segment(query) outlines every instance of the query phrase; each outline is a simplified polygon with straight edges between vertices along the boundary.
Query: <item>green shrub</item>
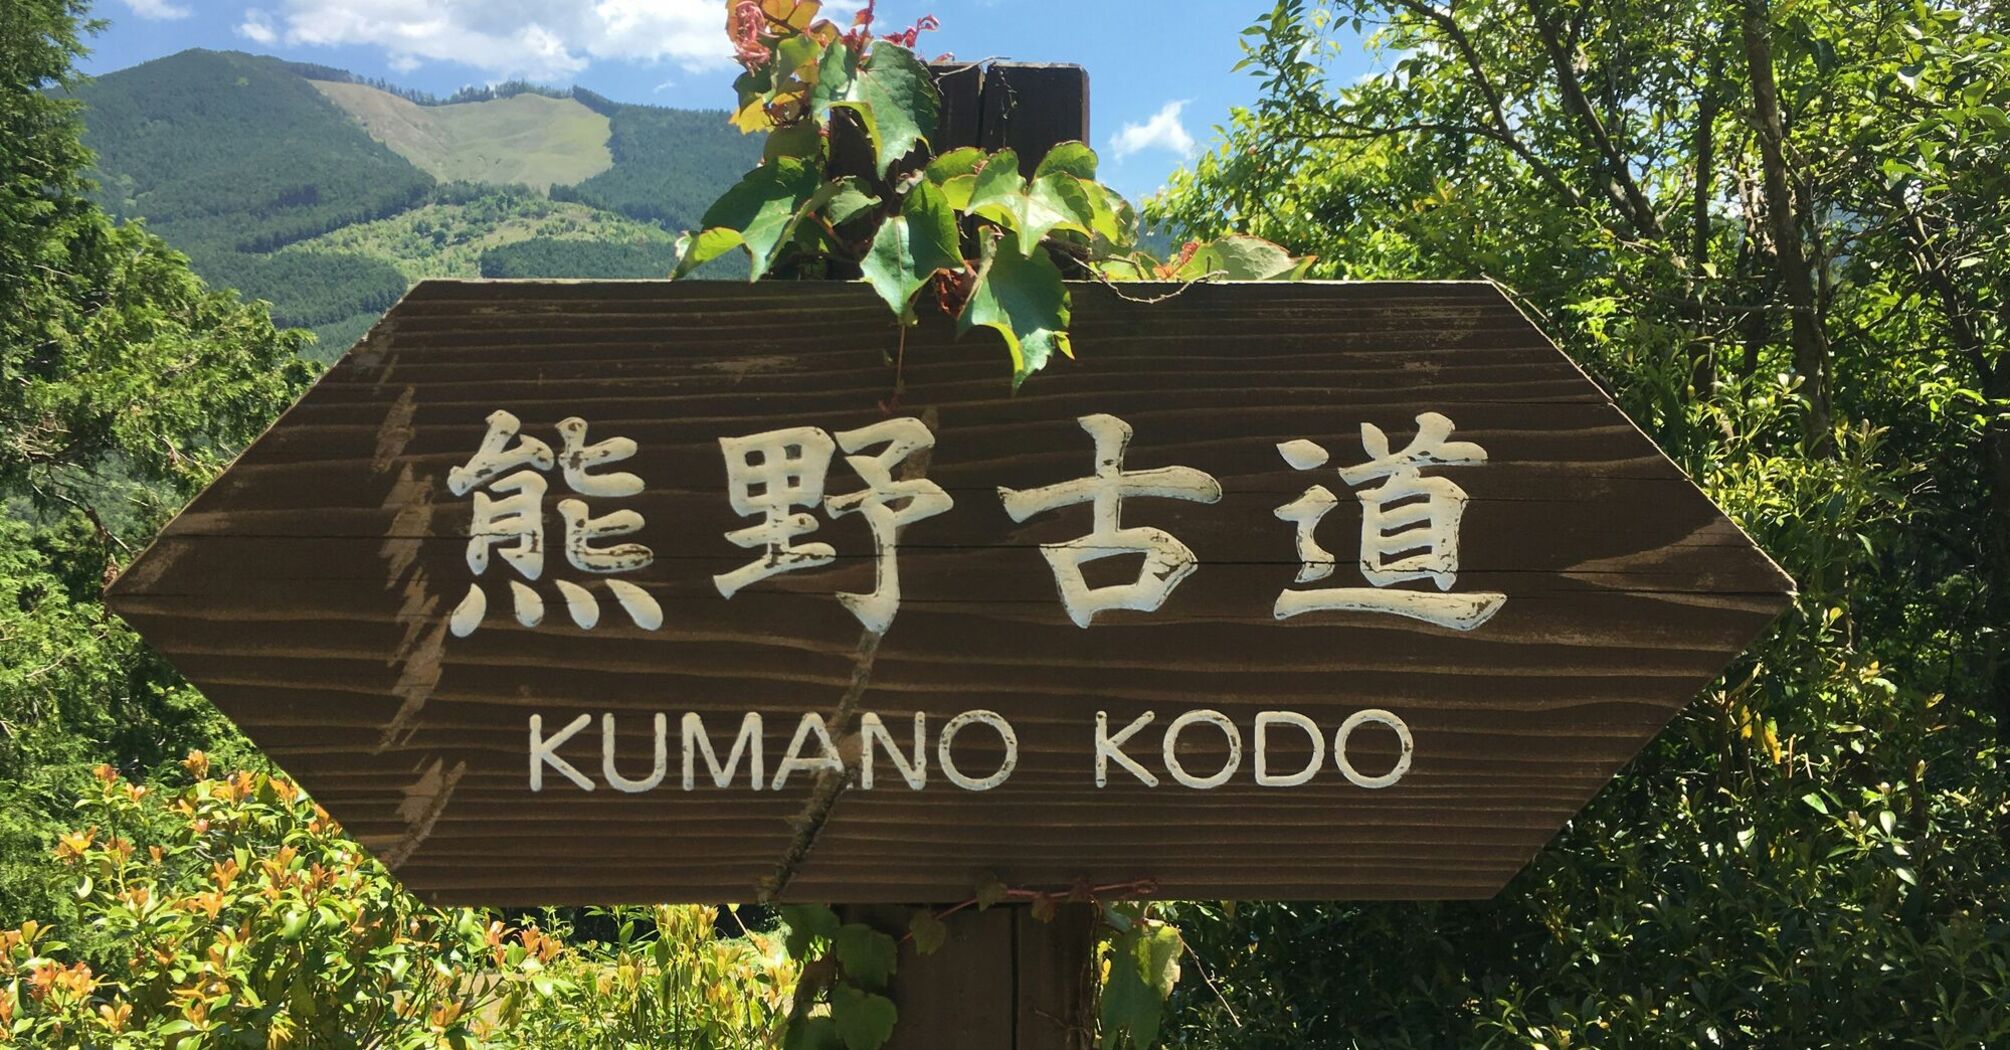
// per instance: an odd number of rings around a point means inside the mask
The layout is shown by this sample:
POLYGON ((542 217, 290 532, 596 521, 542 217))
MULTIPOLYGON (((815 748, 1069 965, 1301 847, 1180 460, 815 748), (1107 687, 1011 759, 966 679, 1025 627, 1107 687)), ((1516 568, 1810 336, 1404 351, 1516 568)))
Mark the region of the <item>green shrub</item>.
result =
POLYGON ((795 975, 777 934, 717 937, 713 908, 669 907, 613 913, 619 933, 613 944, 567 943, 563 926, 546 920, 514 924, 478 910, 430 908, 411 897, 320 808, 284 778, 246 771, 211 777, 207 756, 195 751, 183 763, 191 778, 182 788, 132 783, 104 765, 77 807, 79 829, 62 834, 54 852, 72 874, 81 942, 43 921, 0 932, 0 1044, 97 1050, 153 1048, 296 1047, 314 1050, 381 1048, 703 1047, 724 1050, 774 1046, 795 975))

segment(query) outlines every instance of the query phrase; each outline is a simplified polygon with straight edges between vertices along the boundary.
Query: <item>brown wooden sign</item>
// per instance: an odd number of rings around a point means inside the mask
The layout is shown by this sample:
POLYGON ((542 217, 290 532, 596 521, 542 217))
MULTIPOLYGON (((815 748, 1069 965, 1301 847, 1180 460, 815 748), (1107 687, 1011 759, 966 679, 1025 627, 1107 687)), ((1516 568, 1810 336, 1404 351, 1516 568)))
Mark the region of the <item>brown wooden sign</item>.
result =
POLYGON ((929 320, 905 339, 905 390, 894 393, 897 330, 862 285, 424 282, 180 517, 110 590, 109 602, 419 894, 437 902, 503 904, 742 899, 954 901, 991 876, 1020 887, 1117 886, 1201 898, 1466 898, 1490 896, 1782 608, 1791 584, 1495 287, 1482 283, 1210 285, 1145 305, 1090 284, 1074 288, 1076 362, 1058 362, 1013 395, 994 341, 929 320))

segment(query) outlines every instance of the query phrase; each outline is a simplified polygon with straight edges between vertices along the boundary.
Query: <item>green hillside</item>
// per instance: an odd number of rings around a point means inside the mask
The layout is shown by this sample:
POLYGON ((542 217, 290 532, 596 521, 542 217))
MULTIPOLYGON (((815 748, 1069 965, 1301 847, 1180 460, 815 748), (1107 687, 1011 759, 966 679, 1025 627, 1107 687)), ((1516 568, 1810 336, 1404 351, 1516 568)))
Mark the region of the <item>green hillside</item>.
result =
MULTIPOLYGON (((359 255, 393 266, 413 281, 429 276, 482 277, 485 254, 509 245, 545 241, 657 246, 667 250, 676 237, 660 227, 580 204, 556 201, 522 187, 480 187, 465 185, 442 188, 428 204, 379 220, 344 227, 286 248, 280 255, 359 255)), ((674 265, 674 253, 670 264, 650 271, 648 276, 662 276, 674 265)), ((583 273, 554 276, 600 276, 583 273)))
POLYGON ((615 162, 609 169, 574 186, 553 187, 552 197, 603 208, 679 231, 697 226, 703 213, 723 189, 761 159, 761 138, 741 135, 727 124, 728 114, 722 110, 680 110, 617 103, 581 89, 573 94, 579 102, 607 116, 613 133, 609 146, 615 162), (734 173, 722 184, 715 174, 721 171, 734 173))
POLYGON ((670 243, 758 158, 759 143, 728 126, 723 111, 688 111, 619 103, 590 92, 507 85, 441 100, 359 80, 343 71, 236 52, 191 50, 90 80, 78 88, 102 205, 121 217, 143 218, 206 277, 272 303, 275 321, 316 331, 315 356, 327 360, 343 351, 415 280, 431 276, 658 277, 675 262, 670 243))
POLYGON ((371 136, 438 180, 525 184, 543 190, 555 185, 579 182, 608 170, 612 164, 609 119, 576 101, 526 93, 489 101, 426 106, 364 84, 315 81, 312 85, 354 119, 371 136))

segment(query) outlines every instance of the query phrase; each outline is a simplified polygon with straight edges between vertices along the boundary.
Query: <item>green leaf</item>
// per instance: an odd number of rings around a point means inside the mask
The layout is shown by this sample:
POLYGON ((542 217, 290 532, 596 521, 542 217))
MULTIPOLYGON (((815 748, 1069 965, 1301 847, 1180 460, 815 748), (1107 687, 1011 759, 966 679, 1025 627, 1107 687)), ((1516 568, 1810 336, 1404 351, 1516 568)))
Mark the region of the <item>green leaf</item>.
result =
POLYGON ((823 161, 826 141, 818 124, 806 120, 771 131, 764 145, 764 163, 786 158, 792 158, 804 161, 816 161, 819 165, 823 161))
POLYGON ((830 109, 848 108, 857 114, 875 154, 877 172, 883 177, 895 163, 934 133, 939 113, 939 97, 927 68, 910 50, 880 40, 862 64, 850 47, 828 46, 819 68, 819 81, 811 100, 818 118, 827 122, 830 109))
POLYGON ((891 937, 859 922, 841 926, 833 939, 833 953, 842 967, 846 980, 867 990, 883 990, 897 967, 898 944, 891 937))
POLYGON ((1022 193, 1025 183, 1020 173, 1016 151, 1007 148, 990 155, 976 173, 968 208, 974 212, 982 205, 1000 205, 1012 196, 1022 193))
POLYGON ((1140 922, 1111 940, 1109 976, 1104 988, 1100 1011, 1106 1047, 1117 1046, 1126 1040, 1139 1050, 1149 1050, 1157 1044, 1167 999, 1177 979, 1181 943, 1177 929, 1165 924, 1140 922))
POLYGON ((942 189, 952 208, 958 211, 968 211, 978 171, 984 164, 987 154, 977 147, 963 147, 937 157, 924 172, 928 180, 942 189))
POLYGON ((862 213, 880 204, 880 198, 866 192, 864 181, 854 177, 848 177, 838 181, 837 187, 825 209, 825 215, 833 226, 841 225, 862 213))
POLYGON ((1090 227, 1093 233, 1104 240, 1115 251, 1122 252, 1135 246, 1137 238, 1137 221, 1134 206, 1115 191, 1091 179, 1082 181, 1082 187, 1088 198, 1091 209, 1090 227))
POLYGON ((836 988, 831 999, 831 1019, 846 1050, 877 1050, 890 1039, 898 1019, 897 1009, 890 999, 846 985, 836 988))
POLYGON ((833 1018, 828 1016, 796 1017, 789 1022, 783 1042, 783 1050, 838 1050, 844 1046, 833 1018))
POLYGON ((757 167, 716 201, 705 213, 702 233, 680 239, 681 258, 673 277, 680 277, 734 247, 743 247, 751 258, 753 279, 764 275, 773 263, 779 246, 787 240, 806 209, 817 196, 822 181, 817 170, 796 160, 785 158, 757 167))
POLYGON ((1079 140, 1056 144, 1041 161, 1035 173, 1036 180, 1043 176, 1056 173, 1068 174, 1085 181, 1094 181, 1098 166, 1098 157, 1092 148, 1079 140))
POLYGON ((1178 962, 1182 947, 1182 942, 1177 928, 1164 923, 1154 923, 1141 928, 1139 959, 1144 979, 1157 993, 1162 1001, 1170 996, 1179 976, 1178 962))
POLYGON ((295 908, 288 911, 283 919, 280 934, 281 940, 290 942, 298 939, 307 926, 312 913, 303 908, 295 908))
POLYGON ((1121 938, 1113 943, 1111 964, 1099 1003, 1099 1016, 1104 1048, 1117 1048, 1127 1044, 1143 1050, 1148 1050, 1156 1044, 1164 1003, 1144 981, 1131 954, 1124 950, 1129 938, 1121 938))
POLYGON ((1110 281, 1147 281, 1160 279, 1157 272, 1159 261, 1148 253, 1137 252, 1127 255, 1098 261, 1095 265, 1101 275, 1110 281))
POLYGON ((960 253, 955 215, 940 189, 924 180, 912 189, 903 203, 903 214, 883 223, 877 232, 870 250, 861 267, 864 278, 903 321, 912 321, 911 300, 940 270, 960 270, 965 265, 960 253))
POLYGON ((961 147, 940 155, 932 160, 925 170, 926 177, 932 182, 939 186, 954 178, 969 176, 974 177, 984 165, 987 155, 983 150, 976 147, 961 147))
POLYGON ((1016 233, 1009 232, 986 245, 986 255, 970 298, 960 317, 960 333, 979 326, 994 328, 1005 340, 1013 362, 1013 385, 1015 389, 1032 373, 1042 369, 1055 352, 1072 355, 1067 330, 1070 314, 1070 299, 1057 267, 1044 251, 1027 256, 1020 251, 1016 233))
POLYGON ((1301 261, 1277 244, 1254 236, 1234 235, 1213 242, 1197 254, 1213 253, 1214 267, 1224 279, 1258 281, 1275 279, 1289 274, 1301 265, 1301 261))
POLYGON ((947 924, 932 911, 924 908, 915 913, 909 924, 909 932, 918 955, 932 955, 946 944, 949 934, 947 924))
POLYGON ((1019 173, 1016 152, 1007 149, 994 154, 975 179, 967 211, 1018 232, 1021 255, 1032 255, 1045 237, 1058 227, 1090 235, 1095 221, 1094 205, 1081 179, 1064 172, 1050 172, 1028 184, 1019 173))
POLYGON ((785 944, 788 953, 794 958, 801 959, 807 957, 812 940, 833 940, 841 926, 837 916, 829 907, 821 905, 784 905, 779 910, 781 919, 787 930, 785 944))
POLYGON ((1009 888, 997 875, 987 873, 985 877, 976 887, 974 896, 976 905, 981 912, 1006 900, 1009 894, 1009 888))

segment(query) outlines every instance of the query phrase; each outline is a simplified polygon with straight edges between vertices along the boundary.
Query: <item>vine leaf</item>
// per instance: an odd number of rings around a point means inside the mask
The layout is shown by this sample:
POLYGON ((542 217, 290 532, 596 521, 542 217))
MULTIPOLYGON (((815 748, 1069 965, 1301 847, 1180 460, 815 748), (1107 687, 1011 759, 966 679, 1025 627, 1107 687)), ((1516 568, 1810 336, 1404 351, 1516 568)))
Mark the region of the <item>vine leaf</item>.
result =
POLYGON ((839 927, 832 941, 833 951, 843 969, 847 981, 867 990, 884 990, 897 966, 898 945, 891 937, 861 923, 850 923, 839 927))
POLYGON ((829 46, 824 51, 811 101, 819 120, 827 120, 831 109, 847 108, 857 114, 874 150, 877 172, 883 177, 894 164, 934 133, 939 113, 938 95, 926 66, 910 50, 881 40, 863 61, 849 46, 829 46))
POLYGON ((1051 171, 1027 183, 1019 172, 1017 154, 1008 148, 993 155, 975 177, 967 211, 1018 232, 1017 244, 1022 255, 1031 256, 1045 237, 1055 229, 1069 229, 1089 236, 1094 224, 1094 206, 1080 179, 1064 171, 1051 171))
POLYGON ((1070 316, 1070 299, 1059 270, 1044 251, 1029 255, 1021 251, 1018 232, 1009 230, 984 245, 984 257, 969 300, 959 318, 959 333, 981 326, 993 328, 1004 337, 1014 365, 1013 388, 1017 388, 1028 376, 1044 367, 1055 351, 1073 356, 1067 329, 1070 316))
POLYGON ((1110 941, 1110 966, 1099 1010, 1103 1035, 1101 1043, 1104 1050, 1115 1050, 1127 1043, 1139 1050, 1151 1050, 1158 1042, 1164 1004, 1178 978, 1178 960, 1181 942, 1177 929, 1164 923, 1136 923, 1110 941))
POLYGON ((928 181, 942 189, 951 207, 958 211, 968 211, 977 173, 983 166, 987 155, 981 149, 974 147, 961 147, 934 158, 927 167, 924 174, 928 181))
POLYGON ((825 159, 826 143, 819 125, 805 121, 777 129, 769 133, 763 147, 763 163, 769 163, 784 158, 792 158, 821 166, 825 159))
POLYGON ((914 186, 903 203, 902 214, 882 223, 860 268, 865 279, 904 323, 913 323, 912 298, 939 270, 961 270, 965 265, 960 253, 955 215, 941 189, 925 181, 914 186))
POLYGON ((909 929, 917 954, 925 956, 933 954, 945 946, 949 936, 947 924, 933 912, 925 908, 916 912, 910 921, 909 929))
POLYGON ((705 212, 700 233, 684 235, 679 241, 680 261, 672 277, 683 277, 693 269, 739 246, 750 256, 752 277, 757 278, 769 270, 780 247, 787 241, 801 217, 829 198, 820 171, 795 159, 781 158, 754 169, 705 212))
POLYGON ((786 929, 785 948, 791 956, 800 959, 808 957, 812 941, 827 941, 834 940, 839 931, 840 924, 836 915, 830 908, 820 905, 785 905, 780 910, 780 916, 786 929))
POLYGON ((894 1003, 887 998, 846 985, 836 989, 832 997, 830 1018, 846 1050, 877 1050, 890 1039, 898 1019, 898 1013, 894 1003))
POLYGON ((1037 921, 1043 923, 1052 923, 1058 916, 1061 899, 1058 895, 1048 894, 1042 894, 1034 898, 1030 908, 1031 916, 1037 921))
POLYGON ((845 1046, 839 1035, 837 1025, 831 1016, 807 1016, 794 1018, 789 1021, 783 1043, 783 1050, 839 1050, 845 1046))
POLYGON ((1212 275, 1226 279, 1259 281, 1301 276, 1313 261, 1312 257, 1296 258, 1281 246, 1261 238, 1245 235, 1230 235, 1200 247, 1177 275, 1183 280, 1212 275))
POLYGON ((852 176, 841 179, 825 210, 826 217, 833 226, 840 226, 879 204, 880 198, 867 192, 863 180, 852 176))
POLYGON ((1081 141, 1067 141, 1053 146, 1042 160, 1035 173, 1036 179, 1055 173, 1068 174, 1084 181, 1095 180, 1100 160, 1093 149, 1081 141))
POLYGON ((987 873, 975 888, 974 899, 978 909, 982 911, 1005 901, 1009 894, 1009 887, 994 873, 987 873))

